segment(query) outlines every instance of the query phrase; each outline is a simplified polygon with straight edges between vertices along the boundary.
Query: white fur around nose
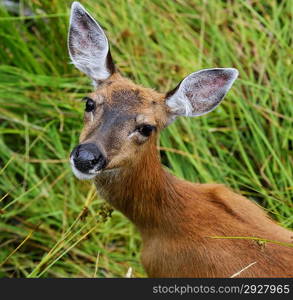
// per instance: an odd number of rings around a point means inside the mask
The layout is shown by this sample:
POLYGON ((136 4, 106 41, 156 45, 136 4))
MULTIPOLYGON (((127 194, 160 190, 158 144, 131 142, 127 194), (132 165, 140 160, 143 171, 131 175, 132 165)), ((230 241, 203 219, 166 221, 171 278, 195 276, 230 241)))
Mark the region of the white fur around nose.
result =
POLYGON ((96 81, 106 79, 111 75, 107 68, 106 64, 109 47, 107 38, 103 30, 100 26, 91 16, 79 2, 73 2, 71 10, 70 27, 68 41, 69 54, 73 64, 80 70, 96 81))
POLYGON ((92 179, 98 174, 94 173, 96 174, 85 174, 81 172, 75 167, 74 162, 72 157, 71 156, 70 161, 72 170, 74 174, 78 179, 83 180, 88 180, 92 179))

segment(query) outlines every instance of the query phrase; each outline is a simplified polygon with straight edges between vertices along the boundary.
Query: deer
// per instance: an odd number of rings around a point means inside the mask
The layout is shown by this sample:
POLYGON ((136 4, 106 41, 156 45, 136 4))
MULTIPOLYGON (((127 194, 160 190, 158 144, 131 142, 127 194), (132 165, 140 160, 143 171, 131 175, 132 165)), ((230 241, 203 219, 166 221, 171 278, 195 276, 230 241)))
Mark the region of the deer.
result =
POLYGON ((79 2, 72 2, 68 39, 68 49, 70 58, 75 67, 88 76, 93 81, 94 91, 83 98, 85 102, 84 125, 79 138, 79 143, 70 153, 70 162, 73 173, 79 180, 92 180, 101 198, 123 214, 136 226, 142 240, 141 262, 148 277, 197 277, 201 278, 214 277, 230 277, 237 273, 237 277, 293 277, 292 232, 284 228, 271 219, 262 207, 222 184, 208 183, 194 183, 180 179, 173 175, 162 165, 157 145, 160 132, 180 116, 195 117, 207 114, 218 106, 238 76, 238 71, 234 68, 220 68, 204 69, 193 73, 184 78, 173 90, 163 93, 136 84, 122 75, 113 61, 108 40, 104 31, 98 23, 79 2), (227 237, 243 237, 238 239, 214 237, 227 237))

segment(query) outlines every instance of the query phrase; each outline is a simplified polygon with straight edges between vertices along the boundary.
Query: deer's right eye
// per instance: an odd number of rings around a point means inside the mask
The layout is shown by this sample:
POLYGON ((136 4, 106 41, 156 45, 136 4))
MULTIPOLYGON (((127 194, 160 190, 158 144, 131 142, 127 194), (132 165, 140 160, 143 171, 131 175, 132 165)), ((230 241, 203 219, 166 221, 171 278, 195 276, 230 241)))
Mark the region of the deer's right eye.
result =
POLYGON ((96 106, 95 101, 88 97, 84 97, 86 98, 82 98, 84 99, 82 100, 86 102, 85 109, 86 112, 91 112, 95 110, 96 106))

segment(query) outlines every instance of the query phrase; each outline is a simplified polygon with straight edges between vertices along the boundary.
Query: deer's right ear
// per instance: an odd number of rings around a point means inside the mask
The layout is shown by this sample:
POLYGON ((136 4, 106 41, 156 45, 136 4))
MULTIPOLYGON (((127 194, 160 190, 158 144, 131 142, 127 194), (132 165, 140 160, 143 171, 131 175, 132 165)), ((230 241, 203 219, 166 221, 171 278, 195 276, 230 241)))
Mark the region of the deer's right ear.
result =
POLYGON ((71 9, 70 26, 69 30, 68 43, 69 54, 73 64, 81 71, 86 74, 96 82, 104 80, 111 76, 115 71, 115 67, 111 57, 108 40, 102 28, 90 15, 79 2, 73 2, 71 9))

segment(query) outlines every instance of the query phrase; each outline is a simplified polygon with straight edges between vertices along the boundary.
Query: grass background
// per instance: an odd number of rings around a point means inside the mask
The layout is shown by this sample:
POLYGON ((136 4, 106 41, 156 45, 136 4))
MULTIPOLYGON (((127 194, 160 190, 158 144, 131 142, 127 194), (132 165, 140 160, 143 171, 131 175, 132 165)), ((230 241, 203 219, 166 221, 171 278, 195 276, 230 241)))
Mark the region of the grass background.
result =
MULTIPOLYGON (((163 163, 176 175, 192 181, 223 183, 264 206, 271 215, 285 227, 292 228, 293 169, 292 40, 293 1, 268 0, 264 1, 199 1, 194 0, 160 1, 119 0, 109 1, 80 1, 105 28, 112 47, 112 54, 121 72, 138 83, 164 91, 170 90, 186 75, 201 68, 220 67, 236 67, 241 74, 222 104, 213 112, 200 118, 181 118, 162 133, 160 144, 163 163)), ((126 218, 115 210, 109 218, 109 208, 97 197, 94 187, 88 182, 80 182, 72 175, 68 161, 69 152, 77 142, 82 123, 83 104, 79 101, 91 88, 90 81, 70 64, 66 47, 70 1, 28 0, 18 2, 0 1, 0 235, 0 277, 124 277, 131 266, 133 272, 132 276, 146 276, 139 262, 140 239, 135 229, 126 218)))

